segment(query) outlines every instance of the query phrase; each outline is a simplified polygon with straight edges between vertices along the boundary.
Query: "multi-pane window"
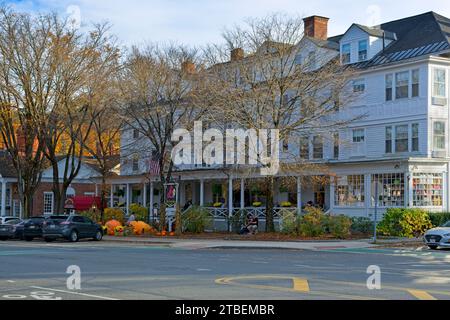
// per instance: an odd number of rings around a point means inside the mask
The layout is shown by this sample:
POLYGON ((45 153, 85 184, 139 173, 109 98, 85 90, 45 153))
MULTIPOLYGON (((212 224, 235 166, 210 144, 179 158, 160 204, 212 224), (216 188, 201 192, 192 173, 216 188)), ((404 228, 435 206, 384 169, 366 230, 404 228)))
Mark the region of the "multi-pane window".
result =
POLYGON ((409 130, 408 125, 401 125, 395 127, 395 151, 398 152, 408 152, 408 141, 409 143, 408 132, 409 130))
POLYGON ((419 70, 417 69, 411 71, 412 85, 412 97, 419 97, 419 70))
POLYGON ((443 69, 435 68, 433 74, 433 97, 446 97, 446 73, 445 69, 443 69))
POLYGON ((53 214, 53 210, 54 196, 53 192, 45 192, 44 195, 44 214, 53 214))
POLYGON ((339 157, 340 148, 339 133, 334 133, 333 136, 333 157, 334 159, 338 159, 339 157))
POLYGON ((363 79, 358 79, 354 81, 353 82, 353 92, 357 93, 361 93, 365 91, 365 80, 363 79))
POLYGON ((346 176, 336 179, 335 196, 335 205, 338 206, 363 207, 365 202, 364 175, 349 175, 351 176, 346 176))
POLYGON ((446 135, 445 122, 441 121, 435 121, 433 127, 433 147, 434 151, 445 150, 445 139, 446 135))
POLYGON ((371 189, 372 197, 372 205, 373 207, 377 201, 378 207, 403 207, 405 203, 405 181, 403 173, 390 173, 388 174, 376 174, 372 175, 372 191, 371 189), (376 186, 378 186, 378 194, 376 194, 376 186))
POLYGON ((396 73, 395 77, 396 79, 396 99, 408 98, 409 94, 409 71, 405 71, 405 72, 396 73))
POLYGON ((390 126, 386 127, 385 140, 385 153, 391 153, 393 152, 392 143, 392 137, 393 139, 392 132, 392 128, 393 127, 390 126))
POLYGON ((412 124, 412 137, 411 144, 412 152, 418 152, 419 150, 419 124, 415 123, 416 124, 412 124))
POLYGON ((314 136, 313 139, 313 159, 323 159, 323 138, 320 136, 314 136))
POLYGON ((386 101, 392 101, 393 99, 393 75, 391 74, 387 74, 385 80, 386 89, 385 90, 385 95, 386 101))
POLYGON ((300 158, 303 159, 309 159, 309 137, 301 137, 300 140, 300 158))
POLYGON ((358 46, 358 55, 359 61, 362 61, 367 60, 367 40, 361 40, 363 41, 359 41, 358 46))
POLYGON ((365 130, 363 129, 357 129, 353 130, 353 142, 356 143, 363 143, 365 140, 365 130))
POLYGON ((342 47, 342 63, 345 64, 350 63, 351 59, 351 44, 344 44, 342 47))
POLYGON ((413 206, 418 207, 441 207, 443 204, 443 174, 436 174, 414 173, 413 176, 413 206))

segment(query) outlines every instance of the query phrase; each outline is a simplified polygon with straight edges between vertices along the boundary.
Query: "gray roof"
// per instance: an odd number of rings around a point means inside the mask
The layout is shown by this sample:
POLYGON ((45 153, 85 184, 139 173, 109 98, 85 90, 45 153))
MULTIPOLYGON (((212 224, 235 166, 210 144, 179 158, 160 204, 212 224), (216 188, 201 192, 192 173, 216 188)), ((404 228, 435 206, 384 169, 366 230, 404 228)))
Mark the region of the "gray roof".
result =
MULTIPOLYGON (((408 59, 435 54, 450 50, 450 19, 433 12, 426 13, 389 22, 373 27, 367 27, 360 25, 356 25, 370 34, 378 36, 384 31, 388 40, 387 34, 395 35, 397 40, 395 40, 391 43, 382 51, 375 56, 371 60, 355 64, 357 68, 368 68, 401 61, 408 59)), ((328 38, 328 41, 332 41, 339 42, 343 35, 328 38)))
POLYGON ((368 34, 376 37, 383 38, 383 36, 387 39, 392 40, 396 40, 397 38, 395 32, 392 32, 388 30, 382 29, 378 26, 379 27, 370 27, 359 24, 354 24, 351 26, 356 26, 368 34))
POLYGON ((339 50, 339 43, 334 41, 327 40, 323 40, 311 37, 305 36, 305 37, 317 45, 317 46, 326 48, 334 50, 339 50))

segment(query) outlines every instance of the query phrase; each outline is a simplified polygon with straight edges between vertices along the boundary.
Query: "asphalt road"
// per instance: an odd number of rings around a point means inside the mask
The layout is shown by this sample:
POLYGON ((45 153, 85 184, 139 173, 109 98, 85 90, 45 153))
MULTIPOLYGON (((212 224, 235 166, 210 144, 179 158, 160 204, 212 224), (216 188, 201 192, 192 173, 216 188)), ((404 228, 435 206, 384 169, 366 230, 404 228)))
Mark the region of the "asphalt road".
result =
POLYGON ((106 242, 55 243, 49 244, 37 241, 30 243, 10 241, 0 243, 0 300, 43 299, 81 299, 96 300, 131 299, 193 299, 234 300, 247 299, 254 300, 299 299, 441 299, 450 300, 450 250, 433 252, 421 247, 416 250, 377 249, 343 249, 312 251, 262 249, 177 249, 161 246, 144 246, 106 242), (381 269, 381 290, 368 290, 366 283, 368 278, 367 269, 371 264, 381 269), (74 265, 81 269, 81 290, 70 290, 67 286, 67 268, 74 265))

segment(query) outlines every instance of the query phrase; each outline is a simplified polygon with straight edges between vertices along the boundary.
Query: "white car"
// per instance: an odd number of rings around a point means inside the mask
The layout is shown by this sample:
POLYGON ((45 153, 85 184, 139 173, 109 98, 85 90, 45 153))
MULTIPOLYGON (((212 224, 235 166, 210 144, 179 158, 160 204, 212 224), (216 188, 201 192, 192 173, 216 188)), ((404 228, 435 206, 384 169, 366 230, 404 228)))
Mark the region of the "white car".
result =
POLYGON ((427 246, 431 249, 435 250, 439 247, 445 247, 450 248, 450 221, 449 221, 440 227, 432 229, 426 232, 424 236, 424 241, 427 246))
POLYGON ((11 216, 0 216, 0 225, 3 224, 4 224, 9 221, 11 220, 15 220, 19 218, 11 216))

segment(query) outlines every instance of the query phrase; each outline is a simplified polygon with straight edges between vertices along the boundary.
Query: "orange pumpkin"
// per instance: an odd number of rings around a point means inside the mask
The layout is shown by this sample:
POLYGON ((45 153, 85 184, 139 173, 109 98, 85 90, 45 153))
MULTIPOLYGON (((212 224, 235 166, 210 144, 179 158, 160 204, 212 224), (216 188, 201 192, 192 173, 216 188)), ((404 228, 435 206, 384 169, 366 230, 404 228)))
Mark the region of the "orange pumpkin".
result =
POLYGON ((174 232, 170 232, 169 236, 170 235, 171 236, 175 236, 175 233, 174 232))
POLYGON ((162 235, 161 232, 157 232, 156 235, 157 236, 161 236, 162 235))
POLYGON ((162 236, 166 236, 167 234, 166 230, 165 232, 164 230, 161 234, 162 236))

